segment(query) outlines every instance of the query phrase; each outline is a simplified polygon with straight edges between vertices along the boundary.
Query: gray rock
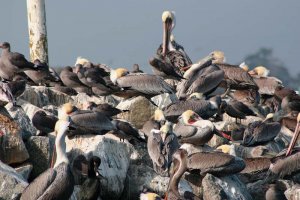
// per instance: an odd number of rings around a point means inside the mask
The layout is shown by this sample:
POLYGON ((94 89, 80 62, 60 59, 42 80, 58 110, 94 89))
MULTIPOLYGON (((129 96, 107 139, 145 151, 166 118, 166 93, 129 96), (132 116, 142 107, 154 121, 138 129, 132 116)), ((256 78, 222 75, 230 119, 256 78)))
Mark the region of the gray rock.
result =
MULTIPOLYGON (((166 93, 164 94, 158 95, 150 99, 161 109, 162 109, 162 108, 167 106, 171 104, 172 102, 170 95, 171 94, 166 93)), ((176 98, 175 95, 175 93, 172 97, 172 98, 176 98)))
POLYGON ((30 174, 33 168, 32 164, 28 163, 24 163, 26 164, 22 164, 22 165, 15 168, 16 172, 17 172, 22 175, 22 177, 26 180, 28 180, 30 174))
POLYGON ((217 148, 217 147, 222 145, 224 144, 228 144, 229 141, 226 139, 215 134, 214 134, 210 141, 207 143, 210 147, 217 148))
POLYGON ((75 105, 80 108, 82 107, 82 103, 83 104, 90 101, 91 102, 93 102, 97 104, 104 103, 109 103, 111 105, 116 106, 119 102, 115 97, 111 96, 106 96, 100 97, 94 96, 90 96, 84 93, 79 93, 78 95, 74 96, 72 96, 73 102, 74 100, 74 105, 75 105))
POLYGON ((6 105, 6 108, 10 115, 13 119, 16 123, 17 122, 22 130, 22 138, 26 140, 27 139, 31 136, 34 135, 36 135, 37 130, 36 129, 32 124, 31 122, 31 118, 29 118, 27 112, 24 111, 22 107, 12 107, 14 106, 10 103, 6 105))
POLYGON ((9 166, 0 161, 0 199, 6 200, 7 199, 19 199, 20 196, 22 192, 28 184, 25 179, 12 168, 9 166))
POLYGON ((152 115, 153 115, 156 108, 153 104, 151 104, 149 100, 144 97, 140 96, 138 97, 122 101, 117 106, 118 109, 125 110, 130 110, 130 112, 125 112, 118 115, 117 117, 128 121, 133 124, 136 128, 142 128, 145 122, 149 120, 152 115))
POLYGON ((230 200, 230 199, 234 200, 238 199, 243 200, 251 200, 252 198, 248 191, 247 190, 246 186, 239 180, 237 176, 233 175, 221 177, 216 177, 210 174, 208 174, 204 177, 203 182, 203 195, 204 199, 226 199, 230 200))
POLYGON ((126 177, 129 166, 130 158, 130 144, 124 142, 120 142, 118 138, 110 134, 103 135, 89 135, 79 136, 71 140, 66 139, 67 148, 67 152, 69 152, 69 157, 71 161, 77 156, 81 154, 85 155, 92 154, 101 158, 100 172, 105 179, 101 179, 100 183, 101 191, 101 196, 104 199, 118 199, 121 195, 123 190, 126 177))
POLYGON ((73 101, 71 97, 65 94, 55 90, 48 87, 42 86, 30 86, 32 87, 28 87, 24 93, 19 98, 29 102, 34 105, 40 108, 41 108, 50 104, 52 105, 59 106, 65 103, 73 101))
POLYGON ((51 159, 51 148, 50 139, 47 137, 37 136, 33 136, 29 138, 29 139, 26 143, 26 147, 28 151, 30 157, 29 160, 32 165, 33 165, 33 169, 30 178, 31 181, 35 178, 50 167, 51 159))
POLYGON ((22 131, 18 124, 11 119, 3 115, 0 115, 0 160, 7 164, 10 164, 21 163, 28 159, 29 155, 27 151, 24 143, 21 136, 22 132, 22 131))

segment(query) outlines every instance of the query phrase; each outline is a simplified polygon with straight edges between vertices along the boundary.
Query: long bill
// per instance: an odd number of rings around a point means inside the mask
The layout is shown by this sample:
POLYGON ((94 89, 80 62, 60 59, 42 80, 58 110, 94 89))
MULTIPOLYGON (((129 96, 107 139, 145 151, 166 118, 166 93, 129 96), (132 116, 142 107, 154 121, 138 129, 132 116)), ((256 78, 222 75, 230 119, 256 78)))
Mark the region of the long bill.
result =
POLYGON ((291 154, 292 150, 294 147, 298 138, 300 132, 299 129, 299 122, 297 122, 294 134, 293 133, 293 137, 286 153, 286 156, 289 156, 291 154))
POLYGON ((170 36, 169 23, 167 20, 165 23, 164 21, 163 28, 163 40, 162 51, 162 55, 165 56, 167 52, 167 49, 169 45, 169 38, 170 36))

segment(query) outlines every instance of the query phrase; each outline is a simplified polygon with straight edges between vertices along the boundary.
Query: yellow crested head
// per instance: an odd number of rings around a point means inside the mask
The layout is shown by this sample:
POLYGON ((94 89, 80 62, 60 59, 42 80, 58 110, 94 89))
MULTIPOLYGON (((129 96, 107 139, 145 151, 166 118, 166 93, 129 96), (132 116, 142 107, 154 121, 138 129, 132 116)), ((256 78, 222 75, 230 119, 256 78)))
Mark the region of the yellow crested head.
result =
POLYGON ((174 20, 174 16, 173 12, 169 11, 164 11, 162 14, 162 22, 166 22, 166 21, 168 18, 172 20, 173 21, 174 20))
POLYGON ((187 125, 192 124, 197 121, 201 119, 199 115, 193 111, 192 110, 189 110, 185 111, 183 114, 182 112, 181 118, 182 116, 183 123, 187 125))
POLYGON ((80 57, 77 57, 76 61, 75 66, 78 64, 80 64, 84 66, 86 63, 90 62, 88 59, 84 58, 79 56, 80 57))
POLYGON ((224 153, 229 154, 230 152, 230 148, 231 150, 230 145, 225 145, 227 144, 223 145, 222 145, 218 147, 217 148, 217 149, 222 151, 224 153))
POLYGON ((165 117, 162 110, 158 109, 156 109, 154 113, 154 120, 156 121, 160 121, 165 120, 165 117))
POLYGON ((225 61, 225 57, 224 52, 220 51, 214 51, 209 55, 211 55, 213 59, 213 63, 224 63, 225 61))
POLYGON ((273 119, 274 115, 274 113, 270 113, 268 114, 267 115, 265 119, 267 120, 268 119, 273 119))
POLYGON ((117 79, 124 76, 128 74, 129 72, 127 69, 123 68, 118 68, 114 70, 111 70, 110 74, 110 78, 113 83, 116 84, 117 79))
POLYGON ((260 77, 266 77, 268 76, 270 72, 266 67, 262 66, 258 66, 256 67, 248 73, 251 75, 256 75, 260 77))
POLYGON ((63 104, 61 108, 58 109, 58 117, 60 120, 64 120, 66 121, 68 120, 68 116, 73 112, 77 110, 77 108, 70 103, 67 103, 63 104))

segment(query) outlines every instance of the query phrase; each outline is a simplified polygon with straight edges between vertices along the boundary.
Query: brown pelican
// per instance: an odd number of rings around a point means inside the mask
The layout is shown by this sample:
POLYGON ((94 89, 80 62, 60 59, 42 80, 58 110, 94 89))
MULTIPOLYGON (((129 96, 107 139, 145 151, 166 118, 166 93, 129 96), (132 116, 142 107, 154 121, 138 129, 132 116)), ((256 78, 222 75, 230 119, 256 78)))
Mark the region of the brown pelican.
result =
POLYGON ((55 84, 53 88, 55 90, 60 92, 71 96, 72 95, 76 95, 78 94, 77 91, 72 88, 59 84, 55 84))
POLYGON ((182 75, 177 72, 176 71, 172 65, 164 60, 159 58, 150 58, 149 63, 152 67, 154 74, 162 77, 166 79, 171 79, 180 80, 183 78, 182 75))
POLYGON ((65 140, 66 132, 68 128, 69 122, 64 121, 60 121, 56 127, 56 131, 57 135, 55 141, 55 145, 57 154, 57 158, 54 167, 47 170, 37 177, 31 184, 26 187, 21 196, 21 200, 36 199, 69 199, 73 191, 74 187, 74 178, 70 168, 69 162, 68 158, 66 154, 66 145, 65 140))
POLYGON ((289 94, 289 95, 283 98, 281 104, 281 109, 282 109, 284 113, 288 113, 292 111, 298 111, 299 113, 300 109, 300 96, 296 94, 297 95, 291 94, 289 94))
POLYGON ((207 119, 211 117, 218 112, 220 104, 221 104, 221 100, 220 96, 216 96, 208 100, 200 99, 198 98, 202 96, 202 95, 198 93, 195 93, 190 95, 191 97, 187 100, 181 100, 171 104, 164 108, 163 107, 164 114, 167 120, 169 120, 173 122, 176 122, 178 118, 181 114, 187 110, 192 110, 202 117, 202 118, 207 119))
POLYGON ((0 59, 0 75, 3 79, 8 80, 12 80, 15 75, 20 72, 30 69, 34 70, 38 70, 40 66, 34 64, 26 60, 26 58, 22 54, 15 52, 11 52, 10 49, 10 44, 7 42, 5 42, 0 45, 0 48, 2 48, 2 53, 0 59))
POLYGON ((281 119, 277 120, 281 123, 281 125, 286 127, 293 132, 294 132, 297 124, 297 117, 299 112, 292 112, 288 113, 288 114, 281 117, 282 116, 278 117, 281 119))
POLYGON ((99 171, 99 167, 101 163, 101 159, 97 156, 93 156, 89 159, 87 160, 85 156, 81 155, 79 155, 74 159, 73 166, 74 171, 78 173, 79 175, 83 175, 87 178, 86 179, 83 183, 80 188, 80 190, 77 194, 77 198, 79 199, 92 200, 97 200, 100 194, 100 178, 102 178, 102 176, 99 171))
POLYGON ((287 200, 287 199, 284 193, 287 188, 283 185, 285 184, 281 184, 277 182, 278 183, 272 184, 271 183, 268 187, 268 190, 266 191, 265 198, 267 200, 287 200))
POLYGON ((173 158, 173 167, 175 171, 171 173, 167 194, 167 199, 181 199, 178 190, 178 184, 181 177, 185 171, 193 171, 190 173, 195 173, 195 170, 199 170, 201 175, 205 175, 207 173, 211 173, 215 175, 224 176, 231 174, 237 173, 245 168, 245 164, 243 160, 220 152, 200 152, 189 155, 187 154, 186 150, 180 149, 174 153, 173 158))
POLYGON ((215 128, 212 122, 208 120, 202 120, 199 115, 194 112, 191 110, 187 110, 180 116, 180 120, 179 121, 176 125, 174 131, 174 132, 177 136, 181 144, 186 143, 192 144, 197 146, 202 145, 206 143, 213 137, 215 128))
POLYGON ((46 135, 49 133, 54 131, 55 125, 58 120, 58 118, 52 115, 47 115, 44 111, 40 110, 36 112, 32 118, 32 122, 34 126, 38 131, 37 135, 42 136, 46 135))
POLYGON ((178 98, 182 99, 191 94, 195 92, 204 93, 204 95, 207 95, 213 92, 221 82, 224 78, 224 72, 218 67, 214 65, 211 65, 214 61, 219 59, 220 57, 220 53, 218 52, 213 52, 198 62, 194 64, 185 72, 184 76, 185 80, 181 80, 178 84, 176 89, 178 98))
POLYGON ((166 120, 165 116, 164 115, 162 110, 158 109, 156 109, 154 113, 153 117, 151 117, 151 119, 146 122, 145 123, 142 128, 142 132, 148 137, 152 129, 160 130, 161 126, 165 124, 166 120))
POLYGON ((153 163, 153 169, 154 169, 156 173, 160 174, 162 176, 168 176, 169 171, 168 171, 172 161, 172 156, 175 151, 179 148, 179 144, 176 135, 172 132, 172 128, 171 123, 167 122, 159 129, 161 130, 153 129, 152 129, 148 137, 147 144, 148 153, 153 163))
POLYGON ((60 77, 65 86, 75 89, 77 92, 81 93, 80 92, 86 93, 90 95, 92 94, 92 93, 91 89, 82 83, 77 76, 77 74, 73 72, 73 69, 69 66, 65 67, 64 67, 60 74, 60 77))
POLYGON ((299 133, 300 133, 299 129, 300 121, 300 112, 297 117, 297 123, 295 129, 294 134, 289 146, 287 151, 286 154, 287 156, 291 154, 292 150, 294 147, 298 139, 299 133))
POLYGON ((76 110, 76 107, 71 105, 70 103, 66 103, 59 109, 58 113, 58 117, 61 121, 62 120, 70 121, 69 130, 67 134, 67 136, 71 138, 75 136, 75 135, 94 134, 104 134, 111 130, 115 130, 116 129, 110 120, 107 116, 101 113, 87 110, 76 110))
POLYGON ((296 92, 292 89, 281 86, 278 86, 275 90, 274 94, 276 98, 277 98, 281 101, 283 98, 289 95, 296 95, 296 92))
POLYGON ((276 122, 269 122, 268 120, 272 118, 273 118, 273 114, 269 113, 264 121, 256 121, 252 123, 248 124, 248 126, 244 132, 243 145, 246 146, 251 146, 267 142, 272 140, 277 136, 281 129, 281 127, 280 123, 276 122))
MULTIPOLYGON (((249 89, 258 90, 258 87, 254 81, 250 74, 238 66, 234 65, 227 64, 223 63, 216 63, 215 61, 215 65, 219 67, 220 69, 224 71, 224 81, 219 85, 222 87, 228 88, 224 95, 225 96, 230 90, 231 89, 242 90, 249 89)), ((221 58, 220 58, 221 60, 223 59, 221 58)))
MULTIPOLYGON (((166 61, 173 65, 177 73, 182 73, 184 72, 184 68, 192 64, 191 60, 190 59, 187 55, 181 45, 176 45, 176 42, 170 42, 171 38, 171 33, 175 26, 175 16, 174 12, 166 11, 164 11, 162 15, 163 29, 163 44, 158 48, 157 53, 157 54, 162 56, 166 61)), ((173 37, 173 41, 175 41, 174 39, 173 37)))
POLYGON ((110 78, 113 83, 118 86, 122 88, 128 88, 127 91, 131 91, 132 93, 130 97, 135 96, 140 96, 138 95, 144 96, 149 99, 150 98, 157 95, 164 93, 174 94, 174 92, 170 85, 169 85, 160 77, 155 75, 145 74, 140 73, 140 74, 134 73, 136 74, 129 74, 128 70, 123 68, 119 68, 115 70, 111 70, 110 78))
POLYGON ((268 76, 270 72, 266 67, 262 66, 258 66, 256 67, 252 70, 248 72, 249 74, 255 77, 259 77, 258 78, 262 77, 266 77, 268 76))
POLYGON ((246 119, 246 116, 256 116, 256 114, 247 106, 241 102, 238 101, 234 99, 231 99, 228 103, 224 103, 224 101, 222 105, 221 104, 221 109, 225 109, 223 110, 230 116, 234 118, 236 118, 236 122, 237 122, 237 118, 242 119, 246 119))
POLYGON ((86 65, 84 64, 91 62, 89 60, 80 56, 78 57, 77 58, 74 66, 76 66, 77 64, 86 65))
POLYGON ((256 106, 259 104, 260 100, 260 96, 258 92, 259 91, 253 90, 235 90, 233 93, 229 94, 230 96, 236 100, 241 102, 249 106, 249 105, 256 106))
POLYGON ((109 117, 111 117, 120 114, 120 113, 129 112, 129 110, 121 110, 107 103, 97 104, 93 102, 88 102, 84 107, 83 109, 86 110, 91 110, 93 111, 102 113, 109 117))

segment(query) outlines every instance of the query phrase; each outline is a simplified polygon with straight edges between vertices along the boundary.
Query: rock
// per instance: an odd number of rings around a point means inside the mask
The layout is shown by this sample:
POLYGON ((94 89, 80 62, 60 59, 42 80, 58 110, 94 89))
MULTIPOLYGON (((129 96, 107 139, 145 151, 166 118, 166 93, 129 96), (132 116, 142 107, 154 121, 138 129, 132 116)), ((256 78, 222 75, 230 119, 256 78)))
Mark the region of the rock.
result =
MULTIPOLYGON (((161 109, 171 104, 172 102, 170 94, 169 93, 165 93, 165 94, 158 95, 150 99, 159 107, 157 108, 160 108, 161 109)), ((175 94, 171 97, 173 98, 178 98, 174 96, 176 95, 175 94)))
POLYGON ((226 139, 215 134, 213 136, 207 144, 211 147, 216 148, 219 146, 223 145, 224 144, 228 144, 229 141, 226 139))
POLYGON ((109 103, 111 105, 116 106, 119 102, 116 97, 110 96, 103 96, 99 97, 95 96, 90 96, 84 93, 79 93, 78 95, 74 96, 72 96, 72 98, 74 101, 74 105, 75 105, 80 108, 82 108, 82 104, 83 104, 90 101, 91 102, 93 102, 97 104, 104 103, 109 103))
POLYGON ((18 124, 11 119, 3 115, 0 115, 0 160, 5 163, 8 164, 22 163, 23 162, 29 158, 29 155, 26 148, 24 143, 21 137, 22 131, 18 124))
POLYGON ((65 103, 69 102, 73 102, 73 100, 70 96, 60 92, 48 87, 42 86, 30 86, 32 87, 27 87, 27 88, 23 94, 21 95, 19 99, 22 99, 29 102, 34 105, 40 108, 41 108, 50 104, 52 105, 59 106, 65 103))
POLYGON ((152 103, 144 97, 140 96, 138 97, 122 101, 117 106, 118 109, 125 110, 130 110, 130 112, 125 112, 118 115, 117 117, 128 121, 133 124, 133 126, 139 129, 143 126, 145 122, 149 120, 154 113, 154 112, 156 108, 152 103))
POLYGON ((22 177, 26 180, 28 180, 30 174, 33 168, 32 164, 28 163, 24 163, 26 164, 22 164, 22 165, 15 168, 16 171, 21 175, 22 175, 22 177))
POLYGON ((221 177, 216 177, 210 174, 207 174, 204 178, 202 182, 203 184, 203 195, 204 199, 226 199, 230 200, 231 199, 233 200, 237 199, 244 200, 251 200, 252 198, 250 194, 248 192, 245 185, 240 181, 236 175, 233 175, 221 177))
POLYGON ((27 112, 24 111, 22 107, 15 107, 10 103, 6 105, 6 108, 10 115, 13 119, 16 123, 17 122, 22 130, 22 138, 25 140, 29 138, 30 136, 35 135, 36 135, 37 130, 36 129, 32 124, 31 122, 31 118, 29 118, 27 112))
POLYGON ((20 196, 22 192, 28 184, 25 179, 12 168, 9 166, 0 161, 0 199, 6 200, 7 199, 19 199, 20 196))
POLYGON ((29 160, 32 165, 33 165, 33 169, 31 174, 30 176, 30 180, 32 180, 42 173, 50 167, 51 159, 51 150, 53 145, 50 144, 50 139, 47 137, 37 136, 33 136, 29 138, 29 139, 26 143, 26 147, 28 151, 30 157, 29 160))
POLYGON ((66 139, 67 151, 69 154, 69 158, 72 162, 74 158, 81 154, 85 155, 92 154, 101 158, 100 172, 105 179, 101 179, 100 183, 101 191, 101 196, 104 199, 118 199, 121 195, 123 190, 126 177, 129 166, 130 158, 130 144, 124 142, 120 142, 118 138, 110 134, 103 135, 89 135, 79 136, 71 140, 66 139))

